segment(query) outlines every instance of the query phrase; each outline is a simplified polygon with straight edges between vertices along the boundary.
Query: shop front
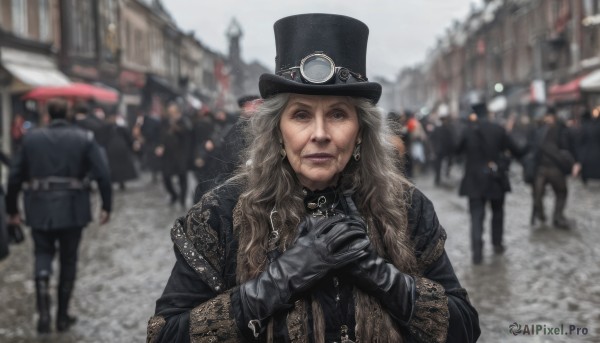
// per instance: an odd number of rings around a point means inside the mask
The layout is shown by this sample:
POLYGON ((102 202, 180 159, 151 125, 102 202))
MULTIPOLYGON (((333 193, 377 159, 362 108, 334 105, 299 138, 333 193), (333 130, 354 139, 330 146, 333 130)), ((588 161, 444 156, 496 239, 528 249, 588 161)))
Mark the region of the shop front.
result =
POLYGON ((565 120, 572 118, 574 116, 579 114, 584 106, 586 101, 581 90, 581 82, 590 74, 584 74, 576 77, 567 82, 551 86, 548 91, 548 103, 556 108, 559 117, 565 120))
MULTIPOLYGON (((27 117, 27 113, 39 115, 39 111, 32 111, 20 98, 24 93, 40 86, 65 86, 71 83, 70 79, 59 70, 54 60, 51 56, 7 47, 0 47, 0 98, 2 113, 2 150, 6 152, 11 152, 11 136, 10 131, 13 118, 16 114, 27 117)), ((38 123, 41 118, 37 117, 33 122, 38 123)))

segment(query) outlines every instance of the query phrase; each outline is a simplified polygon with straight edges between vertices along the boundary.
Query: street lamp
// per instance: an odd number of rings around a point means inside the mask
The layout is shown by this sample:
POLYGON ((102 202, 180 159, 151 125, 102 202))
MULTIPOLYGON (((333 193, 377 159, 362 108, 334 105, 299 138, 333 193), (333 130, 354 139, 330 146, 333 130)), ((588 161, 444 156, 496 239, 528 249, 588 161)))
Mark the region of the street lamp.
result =
POLYGON ((494 86, 494 90, 498 93, 502 93, 504 89, 504 87, 502 83, 496 83, 494 86))

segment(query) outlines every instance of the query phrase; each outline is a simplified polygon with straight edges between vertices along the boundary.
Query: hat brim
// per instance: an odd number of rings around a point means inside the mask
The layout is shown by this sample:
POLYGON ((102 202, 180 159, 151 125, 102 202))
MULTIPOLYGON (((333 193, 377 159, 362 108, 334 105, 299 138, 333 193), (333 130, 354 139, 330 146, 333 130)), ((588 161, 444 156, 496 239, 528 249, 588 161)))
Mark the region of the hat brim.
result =
POLYGON ((363 82, 347 84, 328 84, 324 85, 306 84, 295 82, 273 74, 262 74, 259 79, 259 90, 262 98, 267 98, 274 95, 282 93, 291 93, 313 95, 324 95, 347 96, 367 98, 375 104, 379 101, 382 91, 382 87, 379 83, 371 82, 363 82))

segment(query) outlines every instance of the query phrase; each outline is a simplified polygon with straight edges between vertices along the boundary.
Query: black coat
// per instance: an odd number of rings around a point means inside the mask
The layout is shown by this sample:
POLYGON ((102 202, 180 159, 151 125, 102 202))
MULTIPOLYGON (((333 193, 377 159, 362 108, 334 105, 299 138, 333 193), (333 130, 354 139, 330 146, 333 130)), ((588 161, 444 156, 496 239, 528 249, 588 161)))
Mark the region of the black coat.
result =
POLYGON ((223 180, 231 176, 239 165, 246 161, 242 161, 242 157, 245 150, 249 144, 246 139, 245 134, 246 129, 249 124, 249 119, 240 118, 236 123, 225 135, 223 139, 223 143, 221 148, 220 159, 222 162, 222 167, 221 172, 223 180))
MULTIPOLYGON (((34 130, 24 136, 22 148, 13 159, 9 177, 6 205, 8 214, 18 214, 17 198, 23 183, 32 181, 32 179, 44 179, 50 177, 61 177, 82 180, 89 174, 94 175, 102 198, 102 209, 110 213, 112 192, 108 166, 101 153, 100 147, 88 131, 71 125, 67 122, 62 120, 55 120, 48 127, 34 130)), ((26 223, 34 229, 47 230, 82 227, 88 224, 92 219, 90 207, 89 188, 75 190, 71 189, 51 190, 26 190, 25 195, 25 207, 26 223)))
MULTIPOLYGON (((5 212, 1 210, 0 215, 0 261, 9 255, 9 235, 8 233, 5 212)), ((5 202, 4 198, 5 198, 4 188, 0 184, 0 209, 5 208, 5 202)), ((4 153, 0 151, 0 161, 7 165, 11 164, 8 158, 4 153)))
POLYGON ((206 163, 209 152, 206 150, 205 146, 208 140, 210 140, 212 134, 215 126, 214 122, 210 117, 206 116, 206 117, 195 118, 193 125, 193 130, 191 162, 193 168, 199 170, 205 167, 199 167, 195 165, 195 159, 202 159, 206 163))
POLYGON ((584 180, 591 179, 600 179, 600 120, 596 119, 585 123, 582 132, 580 152, 578 159, 582 166, 581 173, 584 180))
POLYGON ((466 158, 464 174, 459 191, 459 195, 475 198, 498 199, 511 190, 507 172, 508 165, 508 161, 504 155, 506 151, 510 151, 513 156, 520 157, 525 153, 525 149, 518 147, 502 126, 481 119, 476 122, 469 122, 463 133, 456 149, 456 153, 464 153, 466 158), (490 162, 496 163, 500 171, 500 175, 492 175, 489 166, 490 162))
POLYGON ((192 130, 191 125, 186 118, 182 118, 173 124, 168 120, 163 120, 160 135, 160 139, 159 144, 164 147, 164 152, 161 159, 162 172, 166 175, 176 175, 186 173, 189 167, 189 158, 191 146, 192 130))
POLYGON ((202 179, 195 192, 195 199, 209 189, 217 185, 226 178, 227 174, 230 169, 230 164, 229 157, 226 157, 228 147, 227 136, 234 128, 234 124, 232 123, 217 121, 213 121, 212 130, 208 139, 213 142, 214 148, 212 151, 205 151, 205 166, 201 169, 202 179))
POLYGON ((73 123, 77 126, 83 129, 91 131, 94 135, 95 141, 101 142, 104 138, 105 131, 104 129, 106 125, 103 121, 94 116, 88 115, 80 119, 75 118, 73 123))
POLYGON ((149 115, 145 115, 143 121, 141 128, 141 133, 144 140, 142 147, 142 152, 145 166, 152 171, 159 171, 161 167, 160 158, 155 155, 155 149, 160 142, 161 132, 161 121, 149 115))
POLYGON ((455 144, 452 129, 449 123, 445 123, 436 127, 433 131, 430 136, 430 141, 435 154, 439 158, 443 158, 449 156, 453 153, 453 148, 455 144))
POLYGON ((136 171, 133 159, 133 140, 127 128, 119 126, 115 124, 106 125, 106 134, 107 138, 104 144, 109 163, 111 179, 112 182, 123 182, 137 178, 137 171, 136 171))
MULTIPOLYGON (((0 214, 0 262, 9 255, 9 235, 7 227, 6 217, 4 210, 0 214)), ((0 206, 4 206, 4 191, 0 186, 0 206)))
MULTIPOLYGON (((235 306, 236 266, 239 251, 237 237, 232 226, 236 223, 234 211, 241 188, 228 183, 206 194, 200 203, 193 207, 186 218, 180 218, 173 227, 171 235, 177 260, 161 297, 157 300, 155 316, 149 321, 149 342, 190 342, 190 336, 216 342, 245 341, 235 334, 247 329, 247 323, 235 323, 239 307, 235 306)), ((461 287, 443 247, 446 236, 444 230, 438 222, 433 205, 421 192, 415 189, 408 210, 408 227, 420 270, 415 277, 432 281, 439 285, 440 298, 423 296, 426 300, 413 308, 413 323, 427 323, 420 327, 416 324, 407 331, 407 342, 431 343, 427 331, 447 330, 447 342, 467 343, 476 341, 480 333, 477 311, 470 304, 465 290, 461 287), (449 319, 436 317, 429 309, 436 305, 448 308, 449 319)), ((342 316, 354 321, 354 306, 352 296, 342 298, 342 304, 335 310, 329 306, 334 295, 326 293, 328 287, 317 287, 313 294, 322 306, 326 324, 332 315, 342 311, 342 316)), ((285 326, 286 314, 282 313, 275 325, 275 342, 289 341, 284 338, 288 334, 285 326)), ((339 327, 331 328, 326 327, 325 335, 339 336, 339 327)), ((298 341, 301 337, 295 337, 292 341, 298 341)))

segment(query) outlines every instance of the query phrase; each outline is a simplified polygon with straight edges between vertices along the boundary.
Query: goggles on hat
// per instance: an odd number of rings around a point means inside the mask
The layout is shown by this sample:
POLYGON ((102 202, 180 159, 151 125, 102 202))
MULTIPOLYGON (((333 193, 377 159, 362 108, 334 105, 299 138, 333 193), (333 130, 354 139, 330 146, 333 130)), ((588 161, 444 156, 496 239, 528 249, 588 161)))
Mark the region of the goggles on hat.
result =
POLYGON ((277 75, 299 82, 314 84, 339 83, 344 83, 367 82, 367 78, 344 67, 336 67, 334 61, 328 56, 320 52, 316 52, 304 57, 301 61, 300 65, 279 71, 277 75))

